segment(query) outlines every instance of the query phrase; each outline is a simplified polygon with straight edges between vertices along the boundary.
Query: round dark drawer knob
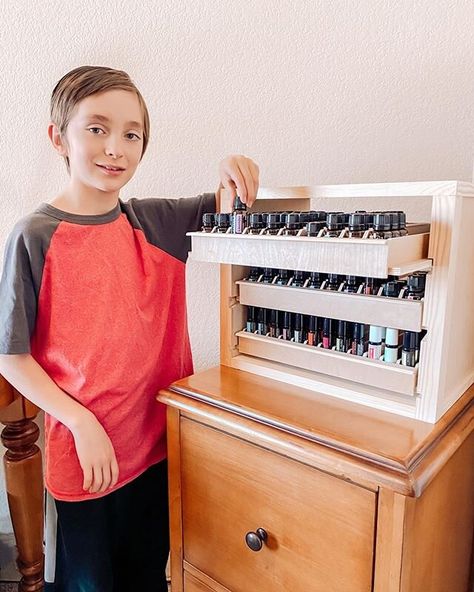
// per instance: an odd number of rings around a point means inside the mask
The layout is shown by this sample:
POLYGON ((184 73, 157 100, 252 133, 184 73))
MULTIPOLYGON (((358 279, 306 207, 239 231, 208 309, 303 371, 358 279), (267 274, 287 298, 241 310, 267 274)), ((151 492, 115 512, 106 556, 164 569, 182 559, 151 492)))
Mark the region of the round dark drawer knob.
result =
POLYGON ((247 533, 245 537, 246 543, 251 550, 256 552, 261 550, 264 542, 267 540, 268 536, 266 531, 262 528, 258 528, 255 533, 252 531, 247 533))

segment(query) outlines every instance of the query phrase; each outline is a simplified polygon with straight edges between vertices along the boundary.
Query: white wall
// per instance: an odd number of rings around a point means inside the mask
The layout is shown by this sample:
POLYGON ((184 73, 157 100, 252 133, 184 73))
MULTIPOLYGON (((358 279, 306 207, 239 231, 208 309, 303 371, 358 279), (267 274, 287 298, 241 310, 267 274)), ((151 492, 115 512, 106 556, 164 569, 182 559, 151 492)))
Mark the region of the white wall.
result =
MULTIPOLYGON (((217 1, 141 0, 76 0, 62 1, 2 0, 0 7, 0 109, 2 125, 0 136, 0 251, 13 222, 41 202, 50 200, 66 181, 63 164, 49 147, 46 134, 49 94, 61 75, 81 64, 109 65, 129 71, 148 101, 152 122, 151 145, 138 173, 121 196, 191 195, 217 187, 217 162, 228 153, 239 152, 253 156, 260 164, 262 186, 458 178, 471 180, 474 137, 474 4, 467 0, 266 0, 217 1)), ((218 362, 217 268, 193 263, 188 270, 191 332, 197 369, 218 362)), ((4 502, 0 507, 0 529, 9 529, 4 502)))

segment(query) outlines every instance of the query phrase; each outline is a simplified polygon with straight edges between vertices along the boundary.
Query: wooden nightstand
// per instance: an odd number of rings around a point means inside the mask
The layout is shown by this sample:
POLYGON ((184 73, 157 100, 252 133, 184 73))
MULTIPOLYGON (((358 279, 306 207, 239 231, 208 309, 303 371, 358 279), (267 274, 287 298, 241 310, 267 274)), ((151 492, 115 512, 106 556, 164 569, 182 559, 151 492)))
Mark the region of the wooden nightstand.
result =
POLYGON ((340 400, 222 365, 184 379, 161 393, 159 399, 169 405, 168 416, 172 553, 172 592, 278 592, 467 592, 470 574, 474 517, 474 386, 434 425, 340 400))

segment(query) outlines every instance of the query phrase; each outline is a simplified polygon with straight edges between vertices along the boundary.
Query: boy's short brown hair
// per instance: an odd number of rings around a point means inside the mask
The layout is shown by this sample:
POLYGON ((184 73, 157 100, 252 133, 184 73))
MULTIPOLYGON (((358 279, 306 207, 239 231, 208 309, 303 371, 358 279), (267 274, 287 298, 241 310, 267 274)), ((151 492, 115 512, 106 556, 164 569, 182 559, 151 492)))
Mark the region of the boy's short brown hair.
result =
MULTIPOLYGON (((101 66, 82 66, 72 70, 63 76, 56 85, 52 93, 50 107, 50 119, 58 128, 61 135, 65 133, 75 107, 80 101, 91 95, 112 90, 122 90, 133 92, 137 95, 143 114, 143 141, 142 158, 149 141, 150 125, 149 115, 146 104, 140 92, 133 82, 128 74, 124 71, 101 66)), ((66 168, 70 171, 69 159, 65 155, 66 168)))

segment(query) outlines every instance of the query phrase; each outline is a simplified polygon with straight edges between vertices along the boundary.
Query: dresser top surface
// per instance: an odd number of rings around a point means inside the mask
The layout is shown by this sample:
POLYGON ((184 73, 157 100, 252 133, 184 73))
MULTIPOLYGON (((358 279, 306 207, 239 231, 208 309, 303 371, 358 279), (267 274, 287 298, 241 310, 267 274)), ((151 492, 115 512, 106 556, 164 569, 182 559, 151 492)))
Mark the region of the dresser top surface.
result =
POLYGON ((436 424, 430 424, 332 397, 224 366, 219 366, 195 374, 177 382, 167 392, 166 403, 173 405, 173 393, 195 400, 298 436, 313 441, 360 456, 383 462, 393 461, 396 466, 410 468, 431 448, 449 432, 450 439, 458 437, 454 431, 462 429, 463 438, 474 429, 474 384, 436 424))

